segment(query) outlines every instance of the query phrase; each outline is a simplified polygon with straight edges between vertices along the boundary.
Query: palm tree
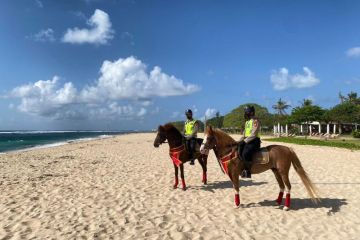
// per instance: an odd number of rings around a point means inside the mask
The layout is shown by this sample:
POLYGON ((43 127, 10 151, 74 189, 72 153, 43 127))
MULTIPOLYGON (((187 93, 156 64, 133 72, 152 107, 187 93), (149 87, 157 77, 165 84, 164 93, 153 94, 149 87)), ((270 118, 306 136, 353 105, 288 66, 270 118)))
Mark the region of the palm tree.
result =
POLYGON ((303 99, 302 105, 303 107, 308 106, 312 106, 313 105, 313 101, 310 99, 303 99))
POLYGON ((357 94, 358 93, 354 92, 351 91, 348 95, 347 100, 350 104, 351 103, 357 104, 359 100, 358 96, 357 98, 357 94))
POLYGON ((272 108, 276 110, 277 114, 281 116, 286 115, 286 111, 285 110, 291 106, 285 103, 287 102, 284 101, 280 98, 275 105, 271 106, 274 107, 272 108))
MULTIPOLYGON (((271 106, 276 110, 277 113, 276 116, 277 114, 278 126, 280 121, 281 123, 284 119, 285 118, 284 115, 286 115, 286 109, 290 107, 290 105, 288 104, 280 98, 275 105, 271 106)), ((279 133, 279 138, 281 135, 281 129, 282 128, 278 129, 279 133)))
POLYGON ((341 103, 343 103, 345 100, 346 102, 346 100, 345 96, 340 93, 342 92, 339 92, 339 98, 341 103))

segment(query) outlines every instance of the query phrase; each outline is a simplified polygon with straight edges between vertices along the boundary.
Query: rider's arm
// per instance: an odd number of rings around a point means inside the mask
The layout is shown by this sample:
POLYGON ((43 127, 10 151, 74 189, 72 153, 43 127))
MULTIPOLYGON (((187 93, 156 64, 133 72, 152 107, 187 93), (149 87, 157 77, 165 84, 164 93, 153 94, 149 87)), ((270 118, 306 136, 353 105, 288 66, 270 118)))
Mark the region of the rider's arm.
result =
POLYGON ((196 136, 198 132, 199 123, 196 121, 194 125, 194 126, 193 134, 191 135, 196 136))
POLYGON ((183 136, 185 136, 185 130, 186 122, 185 122, 183 127, 183 131, 182 132, 183 136))
POLYGON ((258 119, 254 119, 253 122, 252 132, 251 133, 249 137, 248 135, 248 137, 244 139, 245 143, 248 143, 255 139, 260 129, 260 123, 258 119))

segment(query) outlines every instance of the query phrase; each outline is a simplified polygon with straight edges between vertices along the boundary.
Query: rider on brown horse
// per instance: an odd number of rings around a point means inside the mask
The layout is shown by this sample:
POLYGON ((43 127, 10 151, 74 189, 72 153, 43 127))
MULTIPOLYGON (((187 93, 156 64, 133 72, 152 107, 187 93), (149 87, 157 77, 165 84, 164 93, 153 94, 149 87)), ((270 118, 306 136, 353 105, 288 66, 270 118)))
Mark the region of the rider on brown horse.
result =
POLYGON ((189 153, 190 165, 194 165, 194 155, 196 144, 196 140, 198 129, 198 124, 197 120, 193 119, 192 109, 189 109, 185 111, 185 116, 186 114, 187 119, 184 126, 184 136, 186 141, 186 145, 189 153))
POLYGON ((245 124, 244 134, 241 138, 239 142, 239 146, 238 151, 239 155, 244 162, 245 168, 242 174, 242 177, 251 178, 251 173, 252 157, 253 153, 254 153, 260 149, 260 144, 261 142, 259 136, 260 125, 260 121, 255 117, 255 108, 252 106, 246 106, 244 110, 244 117, 246 121, 245 124))

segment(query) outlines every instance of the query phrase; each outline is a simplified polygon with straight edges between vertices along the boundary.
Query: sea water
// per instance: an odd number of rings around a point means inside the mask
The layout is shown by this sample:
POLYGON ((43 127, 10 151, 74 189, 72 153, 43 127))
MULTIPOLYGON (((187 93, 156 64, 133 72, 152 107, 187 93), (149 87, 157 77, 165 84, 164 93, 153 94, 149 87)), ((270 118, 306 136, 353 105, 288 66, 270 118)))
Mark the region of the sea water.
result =
POLYGON ((91 139, 111 137, 112 136, 122 134, 129 133, 129 131, 0 131, 0 153, 2 153, 10 151, 14 151, 32 148, 39 148, 48 147, 66 144, 73 141, 91 140, 91 139))

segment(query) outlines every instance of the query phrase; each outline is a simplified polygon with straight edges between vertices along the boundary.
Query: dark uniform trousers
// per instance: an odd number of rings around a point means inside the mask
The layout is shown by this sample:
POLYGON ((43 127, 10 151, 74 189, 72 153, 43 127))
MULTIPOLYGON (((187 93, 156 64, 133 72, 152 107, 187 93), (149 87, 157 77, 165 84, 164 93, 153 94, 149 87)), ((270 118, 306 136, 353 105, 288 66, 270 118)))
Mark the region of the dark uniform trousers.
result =
POLYGON ((260 138, 257 137, 248 143, 244 145, 241 156, 242 156, 243 160, 244 160, 248 163, 251 163, 252 159, 252 155, 257 151, 260 149, 260 142, 261 144, 260 138))
POLYGON ((186 140, 187 147, 189 154, 189 158, 193 158, 195 150, 196 144, 196 138, 194 137, 186 140))

